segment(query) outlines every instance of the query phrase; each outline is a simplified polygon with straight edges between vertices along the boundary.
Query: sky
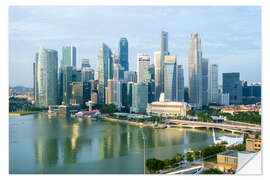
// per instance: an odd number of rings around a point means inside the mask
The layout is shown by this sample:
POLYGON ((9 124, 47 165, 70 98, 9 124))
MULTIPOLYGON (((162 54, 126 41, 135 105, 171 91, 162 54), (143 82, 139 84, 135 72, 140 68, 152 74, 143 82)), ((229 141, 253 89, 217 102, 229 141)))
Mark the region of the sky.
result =
POLYGON ((118 42, 121 37, 127 37, 129 44, 129 66, 130 70, 137 70, 136 57, 137 53, 148 53, 151 57, 151 62, 154 63, 153 53, 160 50, 160 34, 162 30, 167 31, 169 35, 169 53, 177 56, 177 64, 184 64, 184 73, 185 87, 188 83, 188 62, 189 40, 192 33, 199 33, 201 37, 201 46, 204 59, 208 58, 210 63, 219 65, 219 84, 222 85, 222 73, 229 72, 240 72, 240 78, 250 81, 248 83, 261 81, 261 8, 257 6, 142 6, 9 6, 9 86, 20 86, 33 87, 33 68, 34 54, 38 51, 40 46, 50 49, 54 49, 58 51, 58 59, 60 64, 62 57, 62 46, 69 45, 74 45, 77 49, 77 67, 80 68, 80 59, 85 58, 89 58, 91 65, 96 71, 99 46, 102 41, 106 44, 114 51, 118 53, 118 42))

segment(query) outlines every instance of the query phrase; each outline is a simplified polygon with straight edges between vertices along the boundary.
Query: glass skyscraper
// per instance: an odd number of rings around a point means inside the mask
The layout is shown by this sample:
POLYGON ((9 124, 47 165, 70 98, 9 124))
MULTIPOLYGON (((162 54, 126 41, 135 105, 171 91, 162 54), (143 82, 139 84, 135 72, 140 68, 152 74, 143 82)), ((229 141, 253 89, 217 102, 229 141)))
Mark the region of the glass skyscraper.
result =
POLYGON ((180 102, 184 102, 184 72, 183 65, 177 65, 176 68, 176 101, 180 102))
POLYGON ((202 65, 201 63, 202 71, 202 105, 208 105, 208 59, 204 58, 202 58, 202 65))
POLYGON ((107 80, 113 78, 113 66, 111 54, 111 50, 106 44, 102 43, 101 42, 99 50, 98 63, 98 70, 99 88, 99 103, 101 104, 105 104, 105 89, 107 86, 107 80))
POLYGON ((36 80, 37 96, 37 104, 42 107, 46 107, 52 105, 57 105, 58 103, 58 54, 56 50, 48 49, 46 49, 42 47, 40 47, 38 55, 37 65, 36 72, 36 80))
POLYGON ((230 104, 242 104, 242 85, 240 79, 240 73, 223 73, 223 93, 229 93, 229 100, 230 104))
POLYGON ((131 112, 138 113, 145 113, 148 101, 148 87, 146 83, 140 82, 142 83, 134 83, 132 89, 132 103, 131 112))
POLYGON ((208 78, 208 99, 209 103, 219 104, 218 103, 218 65, 216 64, 211 64, 209 65, 208 78))
POLYGON ((188 84, 189 90, 188 88, 189 99, 189 103, 194 106, 200 108, 202 105, 202 70, 201 65, 202 57, 201 46, 201 42, 200 35, 198 34, 192 34, 191 37, 190 41, 190 45, 188 61, 188 70, 189 68, 188 75, 188 84))
POLYGON ((73 46, 64 46, 62 49, 62 66, 71 66, 76 67, 76 48, 73 46))
POLYGON ((128 54, 128 43, 127 38, 123 37, 119 40, 119 47, 118 52, 119 50, 119 56, 118 61, 119 59, 119 63, 124 69, 124 71, 128 71, 129 69, 128 54))
POLYGON ((164 65, 164 88, 165 100, 168 101, 176 101, 176 60, 177 62, 176 57, 175 55, 167 55, 169 56, 165 56, 164 65))

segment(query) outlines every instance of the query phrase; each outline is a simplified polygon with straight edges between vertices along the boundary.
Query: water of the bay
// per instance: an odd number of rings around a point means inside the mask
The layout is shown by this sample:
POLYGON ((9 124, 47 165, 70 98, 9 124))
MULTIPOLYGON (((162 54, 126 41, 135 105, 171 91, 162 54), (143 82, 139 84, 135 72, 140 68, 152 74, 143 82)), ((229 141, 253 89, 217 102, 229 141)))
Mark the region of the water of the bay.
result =
MULTIPOLYGON (((177 152, 181 153, 189 149, 196 150, 213 143, 212 131, 205 129, 176 129, 172 128, 166 129, 141 128, 123 123, 111 122, 102 120, 92 121, 88 119, 49 117, 45 114, 34 114, 36 115, 17 116, 19 117, 9 116, 9 172, 13 174, 38 173, 58 173, 63 174, 67 173, 108 174, 139 174, 144 172, 144 157, 143 159, 144 145, 142 135, 142 129, 146 138, 146 158, 157 158, 162 159, 174 157, 177 152)), ((216 131, 216 137, 222 136, 224 132, 216 131)))

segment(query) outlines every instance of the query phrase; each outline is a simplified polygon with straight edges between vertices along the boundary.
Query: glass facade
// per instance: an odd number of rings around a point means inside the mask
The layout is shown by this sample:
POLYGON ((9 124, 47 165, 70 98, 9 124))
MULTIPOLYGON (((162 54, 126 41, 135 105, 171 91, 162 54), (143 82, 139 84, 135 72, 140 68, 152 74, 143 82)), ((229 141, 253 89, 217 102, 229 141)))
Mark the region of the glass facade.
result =
POLYGON ((165 100, 170 101, 176 101, 176 56, 171 55, 169 56, 165 56, 164 67, 164 86, 165 100))
POLYGON ((124 71, 128 71, 129 70, 128 55, 128 43, 127 38, 121 38, 119 42, 119 63, 124 69, 124 71))
POLYGON ((76 48, 72 46, 64 46, 62 49, 62 66, 71 66, 76 67, 76 48))
POLYGON ((101 43, 99 51, 98 62, 98 70, 99 88, 99 104, 105 104, 105 89, 107 86, 107 80, 113 78, 113 66, 111 54, 111 50, 106 44, 102 43, 101 43))
POLYGON ((230 99, 229 97, 230 104, 242 104, 242 85, 240 79, 240 73, 223 73, 223 93, 229 93, 230 99))
POLYGON ((41 47, 38 54, 38 58, 37 73, 36 71, 37 76, 36 81, 37 79, 37 83, 36 83, 38 91, 37 93, 38 95, 38 102, 37 102, 39 106, 46 107, 50 105, 57 105, 58 103, 58 55, 57 51, 49 49, 45 49, 41 47))

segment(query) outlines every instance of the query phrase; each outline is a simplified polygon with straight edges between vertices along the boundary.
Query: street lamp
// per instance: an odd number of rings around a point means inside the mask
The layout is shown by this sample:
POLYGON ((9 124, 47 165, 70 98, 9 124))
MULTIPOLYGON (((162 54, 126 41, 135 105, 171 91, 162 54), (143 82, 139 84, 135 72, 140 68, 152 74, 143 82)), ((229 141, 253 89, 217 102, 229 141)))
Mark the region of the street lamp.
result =
POLYGON ((142 137, 144 141, 144 175, 146 171, 145 166, 145 137, 143 129, 141 129, 142 137))

